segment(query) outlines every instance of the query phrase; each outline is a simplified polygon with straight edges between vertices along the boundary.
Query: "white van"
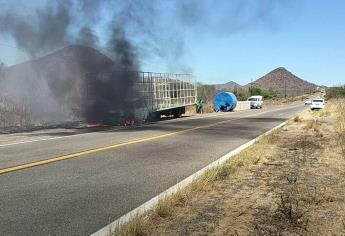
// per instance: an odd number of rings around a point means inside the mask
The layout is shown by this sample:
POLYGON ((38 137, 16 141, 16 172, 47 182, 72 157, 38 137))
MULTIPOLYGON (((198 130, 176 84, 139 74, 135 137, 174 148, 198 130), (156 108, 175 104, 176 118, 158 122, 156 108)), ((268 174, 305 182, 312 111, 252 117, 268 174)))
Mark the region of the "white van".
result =
POLYGON ((252 96, 248 98, 248 101, 250 101, 250 105, 251 109, 257 108, 256 109, 260 108, 261 109, 263 105, 263 96, 252 96))

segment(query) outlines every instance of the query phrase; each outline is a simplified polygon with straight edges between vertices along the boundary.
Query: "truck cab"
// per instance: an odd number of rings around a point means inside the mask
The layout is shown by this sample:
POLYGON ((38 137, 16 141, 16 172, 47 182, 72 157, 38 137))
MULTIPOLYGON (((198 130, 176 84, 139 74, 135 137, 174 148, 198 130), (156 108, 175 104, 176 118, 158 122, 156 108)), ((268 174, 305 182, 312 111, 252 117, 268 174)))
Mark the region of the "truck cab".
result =
POLYGON ((263 105, 263 96, 258 96, 258 95, 256 96, 252 96, 248 98, 248 101, 250 101, 250 105, 251 109, 259 109, 259 108, 261 109, 263 105))

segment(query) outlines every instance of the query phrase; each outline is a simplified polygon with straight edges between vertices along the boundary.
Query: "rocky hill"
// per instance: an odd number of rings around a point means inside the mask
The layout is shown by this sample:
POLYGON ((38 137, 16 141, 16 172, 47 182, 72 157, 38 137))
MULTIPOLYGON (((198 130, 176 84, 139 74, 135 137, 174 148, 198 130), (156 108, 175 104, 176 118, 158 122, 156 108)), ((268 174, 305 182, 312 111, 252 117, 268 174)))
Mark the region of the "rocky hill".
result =
POLYGON ((283 67, 279 67, 268 73, 251 84, 250 83, 245 86, 247 89, 251 86, 265 90, 271 90, 279 92, 281 94, 285 94, 285 90, 286 91, 287 96, 293 96, 300 95, 307 92, 315 89, 318 87, 317 85, 304 80, 295 75, 283 67))
POLYGON ((236 89, 240 89, 242 86, 239 84, 233 81, 229 81, 229 82, 222 84, 215 84, 216 89, 220 90, 224 90, 235 91, 236 89))

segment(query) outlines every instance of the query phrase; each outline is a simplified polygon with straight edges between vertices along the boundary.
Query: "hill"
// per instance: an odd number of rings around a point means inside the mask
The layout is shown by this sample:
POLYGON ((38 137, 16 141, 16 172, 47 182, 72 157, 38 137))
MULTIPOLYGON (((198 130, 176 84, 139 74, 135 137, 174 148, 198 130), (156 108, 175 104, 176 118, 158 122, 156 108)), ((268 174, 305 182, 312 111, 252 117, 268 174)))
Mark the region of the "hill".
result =
POLYGON ((301 95, 317 88, 317 85, 304 80, 295 75, 283 67, 279 67, 268 73, 251 84, 250 83, 245 86, 247 89, 251 86, 265 90, 271 90, 276 91, 283 95, 284 95, 286 90, 286 96, 294 96, 301 95))
POLYGON ((229 82, 222 84, 215 84, 216 89, 221 90, 226 90, 235 91, 235 90, 240 88, 243 87, 239 84, 233 81, 229 81, 229 82))
POLYGON ((84 77, 88 73, 108 70, 115 64, 112 60, 95 49, 83 46, 76 45, 72 45, 52 53, 43 57, 9 67, 4 70, 3 75, 0 79, 0 96, 8 98, 18 104, 24 104, 29 107, 30 111, 38 116, 47 120, 64 120, 73 113, 75 114, 79 112, 82 95, 85 91, 84 77))

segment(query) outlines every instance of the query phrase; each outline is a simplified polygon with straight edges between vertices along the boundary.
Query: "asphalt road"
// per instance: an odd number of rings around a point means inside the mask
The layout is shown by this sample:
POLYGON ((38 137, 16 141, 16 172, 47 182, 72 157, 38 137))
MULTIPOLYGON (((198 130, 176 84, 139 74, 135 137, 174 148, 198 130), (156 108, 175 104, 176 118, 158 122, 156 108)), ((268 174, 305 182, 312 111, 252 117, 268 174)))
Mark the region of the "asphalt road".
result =
POLYGON ((279 124, 304 109, 303 105, 290 106, 232 113, 224 113, 208 116, 167 121, 143 127, 119 130, 107 130, 79 135, 60 136, 55 130, 44 140, 36 141, 37 137, 24 136, 16 143, 6 142, 6 136, 1 136, 0 153, 0 235, 89 235, 187 177, 228 152, 279 124))

